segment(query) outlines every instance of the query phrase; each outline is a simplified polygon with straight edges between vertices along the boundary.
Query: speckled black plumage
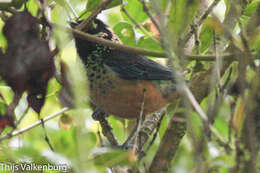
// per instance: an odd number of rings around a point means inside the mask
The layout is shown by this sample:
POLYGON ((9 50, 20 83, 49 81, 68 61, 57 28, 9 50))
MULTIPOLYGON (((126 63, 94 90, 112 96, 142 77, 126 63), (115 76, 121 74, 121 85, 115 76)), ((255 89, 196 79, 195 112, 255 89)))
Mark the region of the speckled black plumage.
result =
MULTIPOLYGON (((75 42, 78 53, 84 64, 86 65, 87 69, 91 69, 88 75, 90 79, 93 78, 93 73, 96 71, 95 78, 100 78, 99 72, 106 73, 106 68, 105 70, 104 65, 108 66, 112 70, 118 74, 120 78, 131 80, 135 79, 138 80, 173 80, 172 73, 168 68, 157 63, 143 56, 131 53, 118 50, 112 49, 106 46, 100 45, 89 41, 83 40, 79 38, 75 38, 75 42)), ((91 30, 91 28, 87 31, 89 34, 101 36, 103 39, 113 40, 113 34, 101 20, 95 19, 94 21, 96 28, 91 30)), ((78 24, 73 23, 72 26, 76 26, 78 24)))

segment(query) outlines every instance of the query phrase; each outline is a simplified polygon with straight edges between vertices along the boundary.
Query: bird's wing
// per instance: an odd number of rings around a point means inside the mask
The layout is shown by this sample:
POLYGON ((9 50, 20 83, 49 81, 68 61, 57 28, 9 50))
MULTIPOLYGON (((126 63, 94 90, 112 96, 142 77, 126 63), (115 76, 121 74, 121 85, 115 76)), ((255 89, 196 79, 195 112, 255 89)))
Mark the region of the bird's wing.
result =
POLYGON ((173 78, 172 72, 166 67, 141 55, 133 54, 115 50, 109 54, 109 56, 105 58, 105 64, 107 65, 114 71, 122 78, 124 79, 149 80, 172 80, 173 78))

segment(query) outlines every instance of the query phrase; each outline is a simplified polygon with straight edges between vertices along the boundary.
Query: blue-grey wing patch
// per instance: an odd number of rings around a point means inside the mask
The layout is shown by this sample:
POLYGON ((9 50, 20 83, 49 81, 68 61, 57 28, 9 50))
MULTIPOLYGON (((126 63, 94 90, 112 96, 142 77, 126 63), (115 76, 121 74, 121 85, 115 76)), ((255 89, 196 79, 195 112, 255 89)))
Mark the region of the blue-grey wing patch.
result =
POLYGON ((166 67, 162 65, 143 56, 135 54, 128 53, 121 51, 117 51, 115 50, 110 53, 108 57, 105 58, 105 64, 107 65, 121 77, 121 78, 126 79, 147 80, 173 80, 173 76, 172 73, 169 68, 166 67))

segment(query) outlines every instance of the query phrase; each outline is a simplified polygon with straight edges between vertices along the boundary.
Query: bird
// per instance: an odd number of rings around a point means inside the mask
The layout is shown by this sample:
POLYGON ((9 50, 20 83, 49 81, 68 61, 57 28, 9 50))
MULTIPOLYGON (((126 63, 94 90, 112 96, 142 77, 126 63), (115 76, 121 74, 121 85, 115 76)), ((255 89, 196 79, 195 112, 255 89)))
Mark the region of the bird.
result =
MULTIPOLYGON (((79 56, 85 66, 88 80, 90 99, 91 105, 96 107, 95 112, 104 112, 121 118, 130 119, 140 118, 143 103, 143 110, 142 112, 144 116, 158 111, 167 106, 176 99, 177 94, 176 89, 176 81, 174 78, 173 73, 169 68, 158 63, 142 55, 113 48, 96 43, 74 36, 76 49, 79 56)), ((84 32, 95 36, 121 44, 120 40, 117 36, 104 22, 99 19, 95 18, 90 27, 83 29, 84 32)), ((73 29, 82 22, 80 21, 76 22, 70 22, 73 29)))

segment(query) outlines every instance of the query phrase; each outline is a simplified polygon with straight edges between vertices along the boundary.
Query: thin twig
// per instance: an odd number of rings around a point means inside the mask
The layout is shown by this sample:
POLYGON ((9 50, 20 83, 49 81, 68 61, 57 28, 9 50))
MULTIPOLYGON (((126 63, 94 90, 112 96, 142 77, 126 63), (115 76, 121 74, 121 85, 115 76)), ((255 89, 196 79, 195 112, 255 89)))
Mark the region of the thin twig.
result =
POLYGON ((81 30, 84 28, 87 28, 90 23, 100 12, 106 8, 106 6, 113 0, 103 0, 96 9, 96 10, 92 12, 92 13, 87 19, 82 21, 76 28, 76 29, 81 30))
POLYGON ((232 138, 233 124, 233 122, 235 114, 235 107, 236 105, 234 101, 232 101, 229 103, 230 107, 230 111, 231 109, 230 114, 231 116, 230 117, 228 125, 228 142, 231 143, 232 141, 231 142, 232 138))
POLYGON ((54 148, 51 143, 46 131, 45 124, 43 120, 44 119, 40 119, 42 128, 44 133, 44 138, 46 142, 51 150, 51 151, 55 152, 54 148))
POLYGON ((82 17, 89 11, 86 9, 82 11, 81 12, 81 13, 76 20, 78 22, 81 18, 82 17))
POLYGON ((234 148, 229 144, 228 144, 227 140, 224 139, 214 127, 210 124, 207 116, 202 109, 194 96, 187 86, 184 85, 183 87, 184 87, 183 91, 186 96, 195 110, 203 121, 204 122, 204 126, 208 128, 211 132, 223 146, 228 146, 230 148, 234 148))
MULTIPOLYGON (((237 22, 238 20, 239 27, 241 31, 239 35, 240 35, 241 40, 243 44, 244 49, 247 54, 250 54, 250 50, 248 40, 247 39, 245 30, 243 26, 242 25, 241 21, 237 16, 237 22)), ((247 57, 249 57, 248 55, 247 57)))
POLYGON ((169 20, 172 7, 173 1, 168 1, 168 3, 164 14, 165 18, 165 27, 168 27, 168 22, 169 20))
POLYGON ((194 96, 188 87, 184 84, 183 92, 186 96, 195 110, 203 121, 206 123, 208 123, 208 118, 207 116, 202 109, 194 96))
POLYGON ((223 92, 227 87, 231 79, 231 75, 233 70, 233 68, 231 67, 228 73, 228 74, 227 78, 223 85, 220 89, 221 92, 223 92))
MULTIPOLYGON (((208 16, 212 11, 216 5, 221 1, 219 0, 214 0, 213 2, 208 8, 203 15, 199 18, 198 22, 196 22, 197 27, 199 27, 202 23, 208 16)), ((190 39, 193 34, 194 33, 192 29, 186 34, 186 35, 183 40, 183 43, 185 43, 190 39)))
POLYGON ((140 146, 141 140, 141 136, 139 134, 141 127, 143 123, 144 119, 143 111, 144 111, 145 98, 146 88, 144 88, 143 91, 143 95, 141 105, 140 114, 138 123, 136 133, 136 137, 134 139, 134 144, 133 148, 134 152, 138 152, 142 149, 140 149, 141 145, 140 146))
POLYGON ((195 44, 196 54, 200 54, 200 43, 198 35, 198 31, 196 30, 199 28, 195 27, 198 25, 191 25, 191 29, 192 29, 194 34, 195 44))
POLYGON ((149 7, 148 8, 145 2, 145 1, 146 0, 140 0, 143 6, 143 9, 149 17, 154 25, 155 25, 156 29, 159 31, 160 35, 162 35, 162 31, 160 25, 159 24, 151 13, 149 7))
MULTIPOLYGON (((41 120, 38 121, 26 127, 19 130, 17 130, 13 132, 6 135, 0 137, 0 141, 7 139, 9 139, 13 137, 17 136, 25 132, 30 130, 35 127, 36 127, 41 124, 41 120)), ((46 122, 52 119, 69 110, 70 109, 66 107, 57 112, 51 115, 47 116, 43 118, 42 117, 42 121, 46 122)))
POLYGON ((78 15, 74 9, 71 4, 68 0, 64 0, 65 3, 68 8, 72 13, 75 18, 78 18, 78 15))
POLYGON ((128 12, 123 5, 121 9, 122 9, 122 10, 130 20, 134 23, 137 28, 138 28, 146 35, 152 40, 156 43, 159 44, 161 43, 152 36, 138 23, 137 22, 128 12))
POLYGON ((222 57, 219 55, 218 46, 217 48, 217 43, 216 39, 217 40, 215 31, 214 30, 214 34, 213 36, 214 40, 213 44, 214 42, 213 46, 214 44, 214 49, 216 57, 216 64, 215 69, 216 73, 215 75, 217 76, 215 76, 217 80, 217 82, 216 82, 220 88, 222 87, 221 78, 221 73, 220 75, 222 61, 222 57))

